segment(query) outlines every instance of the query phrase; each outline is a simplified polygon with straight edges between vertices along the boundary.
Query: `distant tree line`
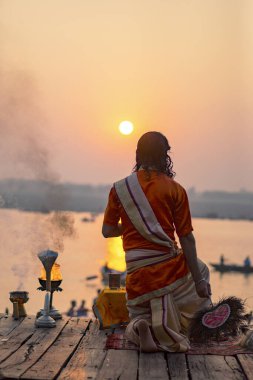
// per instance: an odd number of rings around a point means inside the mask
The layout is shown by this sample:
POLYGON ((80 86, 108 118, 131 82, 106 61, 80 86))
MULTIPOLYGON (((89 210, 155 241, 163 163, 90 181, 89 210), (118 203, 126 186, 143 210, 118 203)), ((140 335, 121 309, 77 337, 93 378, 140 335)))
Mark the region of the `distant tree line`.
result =
MULTIPOLYGON (((26 211, 47 212, 54 210, 58 210, 84 212, 103 212, 106 206, 110 185, 98 185, 63 183, 54 183, 42 181, 15 179, 0 180, 0 208, 13 208, 26 211)), ((196 217, 217 218, 244 219, 253 220, 253 193, 243 190, 239 192, 211 191, 197 192, 194 188, 190 188, 188 192, 192 216, 196 217)))

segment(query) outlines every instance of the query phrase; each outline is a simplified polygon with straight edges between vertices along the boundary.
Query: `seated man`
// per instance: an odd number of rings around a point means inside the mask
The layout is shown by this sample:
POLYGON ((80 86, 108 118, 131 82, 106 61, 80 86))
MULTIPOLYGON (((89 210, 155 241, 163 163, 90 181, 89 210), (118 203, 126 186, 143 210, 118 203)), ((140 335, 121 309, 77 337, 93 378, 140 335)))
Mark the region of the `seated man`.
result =
POLYGON ((209 272, 207 266, 197 258, 195 243, 187 195, 183 187, 173 179, 174 175, 171 158, 168 154, 170 147, 165 136, 158 132, 148 132, 141 137, 137 145, 136 158, 136 165, 132 174, 123 180, 116 182, 110 192, 108 203, 105 213, 102 231, 104 237, 123 236, 123 245, 126 255, 127 276, 126 280, 127 302, 130 319, 126 332, 127 338, 139 345, 142 351, 147 352, 162 350, 173 352, 186 352, 189 348, 189 342, 187 336, 187 331, 191 318, 199 309, 210 305, 210 299, 211 291, 209 281, 209 272), (177 232, 182 249, 178 247, 175 238, 177 232))

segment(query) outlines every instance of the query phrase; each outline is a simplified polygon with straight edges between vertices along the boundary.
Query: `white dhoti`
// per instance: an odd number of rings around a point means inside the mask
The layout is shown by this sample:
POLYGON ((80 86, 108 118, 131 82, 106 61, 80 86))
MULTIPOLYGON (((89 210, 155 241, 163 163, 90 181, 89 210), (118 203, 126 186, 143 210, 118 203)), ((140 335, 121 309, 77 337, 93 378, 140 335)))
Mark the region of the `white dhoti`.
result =
MULTIPOLYGON (((161 297, 157 297, 138 305, 128 307, 131 320, 126 329, 126 337, 131 341, 138 345, 140 343, 138 334, 136 333, 135 323, 144 318, 149 324, 151 332, 158 349, 170 352, 185 352, 189 349, 190 345, 187 335, 189 325, 195 313, 201 309, 211 305, 210 298, 200 298, 197 293, 195 287, 195 283, 190 275, 187 280, 181 285, 161 297)), ((207 267, 203 262, 199 260, 199 265, 202 276, 205 280, 209 282, 209 271, 207 267)))

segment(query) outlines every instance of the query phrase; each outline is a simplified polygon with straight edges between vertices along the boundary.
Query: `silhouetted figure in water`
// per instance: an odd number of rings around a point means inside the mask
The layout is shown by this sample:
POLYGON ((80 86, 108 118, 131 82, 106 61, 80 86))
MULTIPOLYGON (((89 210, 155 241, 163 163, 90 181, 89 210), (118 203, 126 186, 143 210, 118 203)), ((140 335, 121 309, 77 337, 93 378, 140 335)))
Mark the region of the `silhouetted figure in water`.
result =
POLYGON ((251 260, 250 260, 249 256, 247 256, 244 261, 244 264, 245 268, 250 268, 251 264, 251 260))
POLYGON ((225 260, 223 253, 220 257, 220 265, 222 265, 223 267, 225 260))
POLYGON ((77 315, 78 317, 83 316, 87 316, 88 311, 89 311, 85 306, 86 301, 84 300, 82 300, 80 305, 78 309, 77 310, 77 315))
POLYGON ((71 301, 71 306, 69 310, 67 311, 66 315, 71 317, 72 316, 76 316, 77 311, 76 310, 77 302, 74 300, 71 301))

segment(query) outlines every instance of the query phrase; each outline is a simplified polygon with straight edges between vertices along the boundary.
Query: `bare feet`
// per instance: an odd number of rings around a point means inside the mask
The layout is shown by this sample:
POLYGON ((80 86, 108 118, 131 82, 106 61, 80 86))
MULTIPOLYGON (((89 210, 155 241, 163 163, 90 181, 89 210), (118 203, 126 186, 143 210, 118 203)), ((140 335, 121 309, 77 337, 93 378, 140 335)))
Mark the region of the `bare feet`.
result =
POLYGON ((140 350, 143 352, 157 352, 157 347, 153 339, 147 320, 142 319, 135 323, 135 326, 140 339, 140 350))

